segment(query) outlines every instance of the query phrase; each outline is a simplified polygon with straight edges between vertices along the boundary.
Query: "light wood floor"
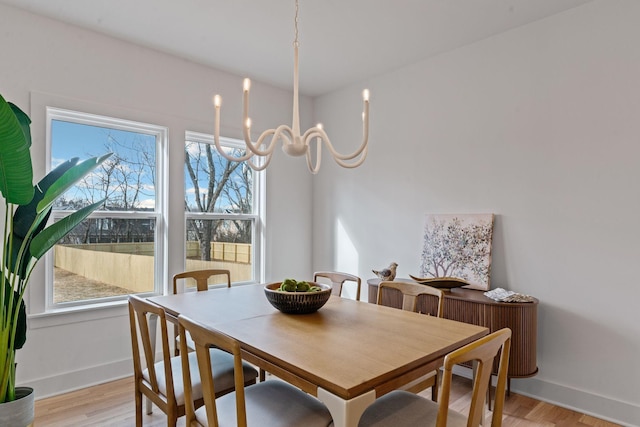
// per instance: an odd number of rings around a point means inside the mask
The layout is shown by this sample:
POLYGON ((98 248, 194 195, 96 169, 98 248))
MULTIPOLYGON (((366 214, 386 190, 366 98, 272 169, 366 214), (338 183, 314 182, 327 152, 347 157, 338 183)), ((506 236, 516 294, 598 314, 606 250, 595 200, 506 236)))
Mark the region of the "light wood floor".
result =
MULTIPOLYGON (((133 391, 133 378, 128 378, 37 401, 35 405, 35 427, 60 427, 111 426, 124 427, 135 426, 135 411, 133 391)), ((618 425, 526 397, 513 393, 506 399, 503 421, 503 426, 550 426, 583 426, 610 427, 618 425)), ((450 408, 463 412, 467 410, 470 401, 471 381, 454 375, 454 386, 452 391, 450 408)), ((144 427, 166 426, 166 416, 155 407, 152 415, 144 415, 144 427)), ((178 426, 185 426, 184 418, 178 421, 178 426)), ((422 393, 430 398, 430 389, 422 393)))

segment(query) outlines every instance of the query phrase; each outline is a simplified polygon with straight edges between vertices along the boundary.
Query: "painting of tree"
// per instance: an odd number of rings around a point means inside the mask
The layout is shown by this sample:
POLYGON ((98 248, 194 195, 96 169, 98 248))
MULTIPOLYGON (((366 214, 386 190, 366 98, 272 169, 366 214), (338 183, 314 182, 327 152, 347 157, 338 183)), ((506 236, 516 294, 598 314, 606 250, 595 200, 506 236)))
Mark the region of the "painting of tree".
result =
POLYGON ((494 218, 493 214, 428 214, 426 218, 424 233, 424 243, 422 253, 420 269, 421 277, 452 277, 465 280, 470 283, 469 288, 489 290, 492 236, 494 218))

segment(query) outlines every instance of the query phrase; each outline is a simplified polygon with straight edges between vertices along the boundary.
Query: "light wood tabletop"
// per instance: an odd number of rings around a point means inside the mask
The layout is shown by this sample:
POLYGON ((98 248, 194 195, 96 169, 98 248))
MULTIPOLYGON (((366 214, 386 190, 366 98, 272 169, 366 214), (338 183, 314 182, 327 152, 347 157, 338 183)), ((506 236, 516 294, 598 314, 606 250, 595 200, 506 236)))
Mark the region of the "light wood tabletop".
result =
POLYGON ((283 314, 272 307, 266 299, 261 284, 211 290, 206 292, 151 297, 150 300, 162 306, 169 316, 185 315, 239 340, 245 359, 321 399, 331 410, 336 426, 355 426, 363 410, 376 398, 411 381, 440 366, 447 353, 487 334, 488 328, 333 296, 318 312, 305 315, 283 314))

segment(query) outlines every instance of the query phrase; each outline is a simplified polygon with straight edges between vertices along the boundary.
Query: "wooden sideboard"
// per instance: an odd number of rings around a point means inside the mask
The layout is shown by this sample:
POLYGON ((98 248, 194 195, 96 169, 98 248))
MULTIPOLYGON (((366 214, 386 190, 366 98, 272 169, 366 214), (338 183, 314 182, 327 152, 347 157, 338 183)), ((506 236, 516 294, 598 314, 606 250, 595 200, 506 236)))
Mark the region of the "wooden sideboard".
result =
MULTIPOLYGON (((509 378, 524 378, 534 376, 538 371, 536 362, 537 324, 537 312, 538 300, 528 303, 511 303, 497 302, 485 296, 482 291, 462 288, 454 288, 449 290, 445 290, 444 317, 450 319, 486 327, 492 332, 507 327, 512 330, 512 339, 510 361, 508 373, 509 378)), ((402 297, 399 291, 392 289, 385 289, 382 298, 382 305, 402 308, 402 297)), ((420 312, 434 314, 437 307, 436 297, 425 295, 418 298, 417 303, 417 308, 420 312)), ((376 304, 379 279, 367 279, 368 287, 368 301, 376 304)), ((409 279, 395 279, 403 281, 414 282, 409 279)), ((497 362, 493 370, 497 373, 497 362)))

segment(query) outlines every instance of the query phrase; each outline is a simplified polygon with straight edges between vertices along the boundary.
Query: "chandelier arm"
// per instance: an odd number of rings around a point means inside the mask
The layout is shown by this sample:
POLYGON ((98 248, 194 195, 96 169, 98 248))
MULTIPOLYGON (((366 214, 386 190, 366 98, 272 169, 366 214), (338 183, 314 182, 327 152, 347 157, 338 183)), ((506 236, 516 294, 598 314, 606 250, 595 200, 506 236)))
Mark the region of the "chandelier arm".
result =
POLYGON ((230 161, 240 162, 245 161, 251 158, 255 153, 250 151, 246 151, 245 155, 241 156, 232 156, 226 153, 223 149, 220 144, 220 126, 221 104, 222 101, 220 96, 216 95, 214 98, 214 105, 215 109, 214 118, 214 143, 218 152, 226 159, 230 161))
MULTIPOLYGON (((270 129, 263 132, 258 139, 255 144, 253 143, 248 135, 245 135, 244 140, 246 146, 249 151, 253 154, 260 156, 264 156, 268 155, 273 152, 274 148, 273 136, 271 142, 264 151, 258 147, 261 147, 265 138, 276 133, 276 129, 270 129)), ((245 132, 249 133, 250 129, 249 128, 245 128, 245 132)))
POLYGON ((289 128, 285 125, 281 125, 274 129, 270 129, 263 132, 258 139, 255 144, 251 140, 251 121, 248 114, 249 106, 250 79, 246 78, 243 83, 243 133, 244 141, 248 149, 254 154, 260 156, 265 156, 273 152, 276 144, 282 132, 287 131, 291 132, 289 128), (265 138, 270 135, 273 135, 269 144, 265 150, 260 149, 265 138))
POLYGON ((217 150, 219 154, 229 161, 240 162, 246 161, 250 159, 254 156, 254 154, 250 152, 248 152, 244 155, 239 157, 237 156, 232 156, 226 153, 219 143, 219 139, 218 138, 214 136, 214 143, 217 150))
POLYGON ((269 164, 271 160, 272 154, 272 153, 269 154, 263 157, 264 161, 262 165, 257 165, 250 160, 246 162, 250 167, 252 169, 255 171, 261 171, 265 169, 269 164))
POLYGON ((290 128, 285 125, 281 125, 277 128, 264 131, 259 137, 255 144, 249 139, 247 139, 248 135, 245 135, 245 144, 252 153, 259 156, 264 156, 269 155, 273 152, 278 141, 282 138, 283 142, 290 141, 286 134, 291 132, 290 128), (271 135, 271 139, 266 149, 262 150, 258 149, 263 145, 265 139, 271 135))
MULTIPOLYGON (((316 154, 316 163, 314 167, 311 156, 311 147, 309 142, 309 147, 306 154, 307 164, 310 172, 314 175, 318 173, 321 163, 321 155, 322 141, 318 134, 317 136, 316 147, 317 145, 316 154)), ((309 138, 307 141, 311 140, 309 138)))
POLYGON ((336 161, 341 160, 350 160, 355 158, 359 156, 366 148, 368 144, 368 132, 366 128, 364 129, 364 133, 362 142, 360 146, 357 150, 352 153, 345 155, 338 153, 334 148, 328 136, 325 131, 321 128, 316 127, 308 130, 305 133, 304 139, 305 143, 308 143, 307 140, 312 137, 317 136, 316 133, 320 135, 319 138, 325 143, 331 154, 336 161))
POLYGON ((345 156, 340 155, 337 153, 333 150, 328 138, 322 129, 322 128, 317 127, 309 129, 305 133, 305 141, 309 142, 313 137, 317 138, 317 145, 318 143, 317 154, 318 160, 314 168, 312 164, 309 151, 307 154, 307 161, 310 171, 315 174, 319 170, 321 155, 321 143, 324 141, 327 145, 332 153, 338 154, 333 156, 337 164, 345 168, 354 168, 360 166, 366 158, 368 151, 368 146, 361 147, 360 152, 349 158, 344 158, 345 156), (343 160, 350 160, 359 155, 360 156, 356 161, 349 163, 343 160))
POLYGON ((358 160, 352 163, 348 163, 344 161, 337 158, 334 158, 337 164, 344 168, 355 168, 359 166, 365 161, 368 151, 368 147, 364 147, 366 148, 362 151, 361 156, 358 160))
POLYGON ((219 133, 220 109, 219 103, 217 103, 215 110, 215 116, 214 139, 214 143, 217 150, 219 154, 229 161, 240 162, 245 161, 251 158, 254 154, 250 152, 246 152, 244 156, 232 156, 226 153, 226 151, 221 147, 219 133))

